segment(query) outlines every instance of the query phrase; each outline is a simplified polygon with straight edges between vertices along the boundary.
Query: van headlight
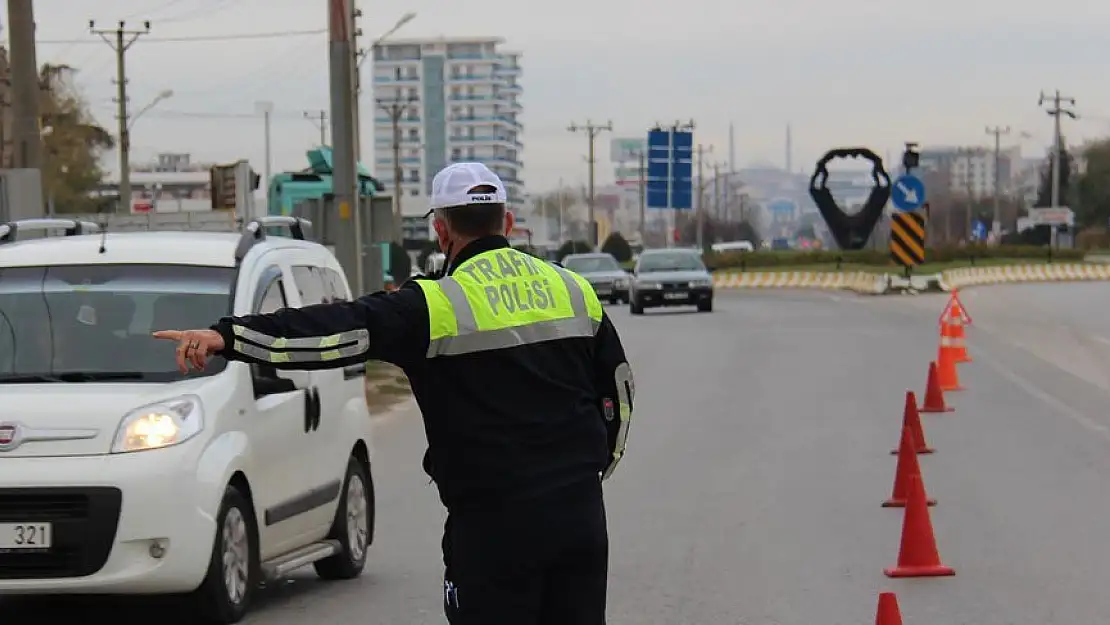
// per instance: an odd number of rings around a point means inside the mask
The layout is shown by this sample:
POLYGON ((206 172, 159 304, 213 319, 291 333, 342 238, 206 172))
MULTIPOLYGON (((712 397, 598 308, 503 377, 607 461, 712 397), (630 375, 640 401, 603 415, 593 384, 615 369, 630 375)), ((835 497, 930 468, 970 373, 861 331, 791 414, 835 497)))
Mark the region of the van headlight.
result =
POLYGON ((117 430, 111 451, 113 453, 127 453, 173 446, 188 440, 203 430, 203 408, 199 397, 190 395, 167 400, 137 408, 126 415, 122 420, 117 430))
POLYGON ((698 279, 690 282, 690 288, 710 287, 714 284, 711 279, 698 279))
POLYGON ((629 285, 629 280, 626 278, 619 278, 614 281, 614 286, 617 288, 627 288, 629 285))

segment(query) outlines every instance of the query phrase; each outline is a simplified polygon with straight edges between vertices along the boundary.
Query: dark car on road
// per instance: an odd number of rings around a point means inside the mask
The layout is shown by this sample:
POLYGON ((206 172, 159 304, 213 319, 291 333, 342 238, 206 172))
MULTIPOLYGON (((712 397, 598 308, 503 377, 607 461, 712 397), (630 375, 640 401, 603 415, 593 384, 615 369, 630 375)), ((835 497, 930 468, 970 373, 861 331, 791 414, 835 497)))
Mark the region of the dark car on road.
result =
POLYGON ((586 279, 593 287, 599 299, 608 301, 613 304, 629 301, 629 288, 631 280, 629 275, 612 255, 605 253, 583 253, 566 255, 562 261, 562 266, 586 279))
POLYGON ((653 249, 642 252, 635 267, 630 295, 630 313, 643 314, 645 308, 680 306, 696 306, 699 312, 712 312, 714 291, 712 275, 707 269, 698 251, 689 249, 653 249))

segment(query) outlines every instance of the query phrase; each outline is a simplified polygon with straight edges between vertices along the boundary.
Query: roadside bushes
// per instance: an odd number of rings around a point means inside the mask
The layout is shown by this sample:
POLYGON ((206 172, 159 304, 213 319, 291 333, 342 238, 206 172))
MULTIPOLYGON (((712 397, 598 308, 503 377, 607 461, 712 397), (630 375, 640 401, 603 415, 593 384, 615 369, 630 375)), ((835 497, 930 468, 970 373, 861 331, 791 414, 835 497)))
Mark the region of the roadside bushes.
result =
MULTIPOLYGON (((703 256, 710 270, 725 269, 752 270, 823 265, 863 265, 880 267, 893 266, 888 249, 875 250, 786 250, 746 252, 708 253, 703 256)), ((1067 249, 1051 250, 1047 247, 1022 245, 1008 245, 993 247, 972 245, 963 247, 950 246, 926 249, 926 263, 963 263, 973 265, 980 260, 1002 259, 1011 260, 1026 260, 1032 263, 1041 262, 1080 262, 1086 254, 1083 250, 1067 249)))

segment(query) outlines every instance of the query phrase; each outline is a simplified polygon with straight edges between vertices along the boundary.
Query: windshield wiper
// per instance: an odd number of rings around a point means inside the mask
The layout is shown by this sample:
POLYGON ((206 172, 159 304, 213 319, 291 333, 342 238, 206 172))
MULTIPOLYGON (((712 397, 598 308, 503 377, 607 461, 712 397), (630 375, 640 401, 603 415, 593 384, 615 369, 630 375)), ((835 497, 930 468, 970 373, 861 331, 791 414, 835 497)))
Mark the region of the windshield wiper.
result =
POLYGON ((0 374, 0 383, 75 383, 120 380, 143 380, 146 376, 141 372, 78 372, 66 372, 51 374, 0 374))

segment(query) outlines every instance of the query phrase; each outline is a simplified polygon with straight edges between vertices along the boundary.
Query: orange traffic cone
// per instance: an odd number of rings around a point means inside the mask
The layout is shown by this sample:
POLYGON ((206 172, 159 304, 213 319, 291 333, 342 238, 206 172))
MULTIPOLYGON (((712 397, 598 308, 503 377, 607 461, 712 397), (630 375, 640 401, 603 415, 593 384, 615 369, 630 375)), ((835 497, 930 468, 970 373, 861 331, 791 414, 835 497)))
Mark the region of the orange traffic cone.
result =
POLYGON ((875 625, 902 625, 903 623, 897 599, 895 594, 891 592, 882 592, 879 596, 875 625))
POLYGON ((948 330, 947 334, 953 351, 953 358, 956 363, 966 363, 972 360, 966 348, 966 336, 964 328, 967 319, 963 313, 958 299, 953 299, 947 308, 948 313, 941 320, 942 332, 941 337, 945 336, 944 329, 946 325, 948 330))
MULTIPOLYGON (((912 479, 921 479, 921 473, 915 450, 916 444, 913 438, 913 433, 911 429, 903 428, 899 450, 894 484, 891 497, 881 505, 885 507, 905 507, 911 494, 912 479)), ((935 500, 927 500, 927 505, 931 506, 936 504, 935 500)))
POLYGON ((967 308, 960 299, 958 289, 953 289, 951 293, 950 300, 958 304, 962 317, 963 315, 964 325, 969 326, 973 325, 973 322, 967 310, 967 308))
POLYGON ((946 405, 943 392, 940 386, 937 362, 933 360, 929 366, 924 404, 919 411, 921 413, 936 413, 951 412, 955 409, 946 405))
POLYGON ((937 361, 938 379, 941 390, 946 392, 964 390, 959 381, 954 352, 950 342, 951 338, 945 335, 948 331, 949 326, 945 325, 942 329, 937 361))
MULTIPOLYGON (((909 430, 916 454, 932 454, 935 450, 929 447, 925 441, 925 437, 917 406, 916 397, 912 391, 907 391, 905 402, 902 431, 909 430)), ((900 449, 893 449, 890 454, 895 455, 899 453, 900 449)))
POLYGON ((929 514, 926 498, 920 477, 913 477, 910 486, 910 496, 905 510, 899 554, 896 566, 884 570, 885 575, 895 578, 951 576, 956 573, 953 569, 941 563, 929 514))

